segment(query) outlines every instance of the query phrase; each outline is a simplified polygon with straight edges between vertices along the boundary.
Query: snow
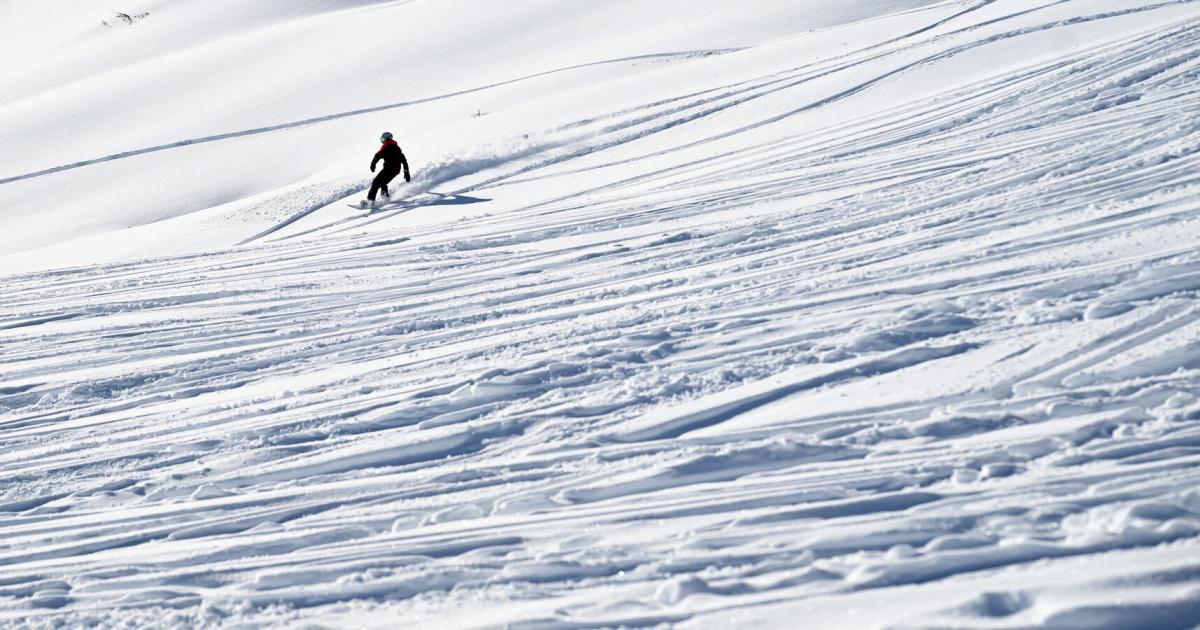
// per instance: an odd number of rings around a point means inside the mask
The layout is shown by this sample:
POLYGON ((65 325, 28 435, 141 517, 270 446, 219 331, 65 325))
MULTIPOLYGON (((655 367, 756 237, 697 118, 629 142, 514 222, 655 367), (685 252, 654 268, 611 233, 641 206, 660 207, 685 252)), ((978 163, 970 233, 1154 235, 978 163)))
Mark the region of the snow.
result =
POLYGON ((1188 0, 1029 0, 789 2, 449 2, 146 0, 115 8, 145 17, 123 25, 90 2, 5 2, 0 41, 0 251, 0 627, 330 627, 1195 628, 1200 621, 1200 92, 1200 3, 1188 0), (375 137, 392 130, 412 161, 414 180, 372 214, 346 207, 362 196, 375 137))

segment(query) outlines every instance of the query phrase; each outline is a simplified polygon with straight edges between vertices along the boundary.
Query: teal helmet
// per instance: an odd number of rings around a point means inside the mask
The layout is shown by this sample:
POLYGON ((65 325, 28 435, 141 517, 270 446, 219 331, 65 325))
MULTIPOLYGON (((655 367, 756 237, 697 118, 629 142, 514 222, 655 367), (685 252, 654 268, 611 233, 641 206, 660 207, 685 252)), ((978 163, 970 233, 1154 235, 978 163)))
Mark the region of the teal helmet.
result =
POLYGON ((390 132, 383 132, 380 137, 380 142, 384 142, 393 138, 393 134, 390 132))

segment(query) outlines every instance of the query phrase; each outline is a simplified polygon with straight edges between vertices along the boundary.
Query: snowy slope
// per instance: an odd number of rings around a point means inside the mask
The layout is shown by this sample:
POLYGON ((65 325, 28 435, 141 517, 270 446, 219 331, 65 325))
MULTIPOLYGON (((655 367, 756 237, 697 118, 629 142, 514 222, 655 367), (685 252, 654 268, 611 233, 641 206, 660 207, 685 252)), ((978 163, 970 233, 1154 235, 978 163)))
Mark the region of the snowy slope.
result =
POLYGON ((0 69, 0 291, 0 625, 381 627, 1194 628, 1200 621, 1200 48, 1200 2, 1143 0, 980 0, 945 2, 700 2, 148 2, 122 10, 151 12, 133 25, 105 28, 82 1, 56 6, 8 1, 0 52, 21 62, 0 69), (416 170, 403 200, 368 215, 345 206, 360 196, 375 135, 393 129, 416 170), (396 49, 381 50, 380 33, 397 33, 396 49))
MULTIPOLYGON (((608 112, 578 99, 547 114, 541 100, 567 90, 654 68, 654 63, 745 46, 842 21, 933 1, 907 0, 876 7, 862 0, 814 2, 812 11, 797 12, 789 0, 766 1, 750 14, 730 2, 245 2, 244 0, 143 1, 128 12, 151 16, 130 26, 102 27, 112 16, 72 1, 53 8, 32 1, 6 24, 13 63, 0 70, 0 219, 15 227, 0 237, 0 253, 31 250, 93 235, 111 235, 87 250, 153 239, 138 233, 111 233, 233 204, 220 223, 241 222, 230 230, 167 230, 188 233, 192 248, 238 243, 238 237, 291 208, 329 201, 360 185, 380 129, 392 129, 417 160, 461 160, 461 154, 500 141, 508 149, 515 135, 546 134, 561 124, 576 124, 587 111, 608 112), (504 112, 501 128, 472 119, 471 113, 504 112), (271 201, 267 209, 256 204, 265 192, 271 201)), ((81 251, 81 243, 53 252, 49 265, 104 259, 105 252, 81 251)), ((187 245, 150 243, 124 254, 174 254, 187 245)), ((625 106, 643 106, 644 99, 622 95, 625 106)))

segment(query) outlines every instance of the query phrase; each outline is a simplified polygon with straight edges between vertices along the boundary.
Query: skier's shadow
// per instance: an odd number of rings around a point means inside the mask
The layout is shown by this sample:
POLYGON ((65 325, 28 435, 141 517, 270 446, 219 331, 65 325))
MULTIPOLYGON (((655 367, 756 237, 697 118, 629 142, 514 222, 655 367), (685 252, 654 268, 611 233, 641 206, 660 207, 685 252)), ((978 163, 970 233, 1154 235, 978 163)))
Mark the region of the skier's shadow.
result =
POLYGON ((400 214, 423 207, 465 205, 492 201, 492 199, 471 196, 458 193, 445 194, 434 191, 426 191, 423 195, 433 195, 435 199, 417 199, 401 202, 395 205, 386 206, 376 209, 366 216, 365 220, 345 229, 353 229, 395 217, 400 214))
POLYGON ((464 205, 491 201, 493 199, 476 197, 460 194, 446 194, 429 191, 428 194, 439 195, 438 199, 430 203, 422 204, 430 206, 445 205, 464 205))

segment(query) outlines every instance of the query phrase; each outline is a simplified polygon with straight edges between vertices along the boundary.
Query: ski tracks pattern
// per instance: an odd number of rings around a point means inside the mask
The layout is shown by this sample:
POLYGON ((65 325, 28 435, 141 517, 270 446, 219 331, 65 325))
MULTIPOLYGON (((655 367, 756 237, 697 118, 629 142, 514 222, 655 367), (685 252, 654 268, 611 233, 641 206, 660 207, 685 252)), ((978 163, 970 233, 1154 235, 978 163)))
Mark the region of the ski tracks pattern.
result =
POLYGON ((1011 3, 982 1, 901 38, 850 56, 587 123, 605 127, 594 146, 541 158, 455 194, 530 186, 591 171, 616 173, 609 183, 476 222, 469 237, 430 228, 362 233, 338 222, 318 240, 287 239, 211 253, 3 278, 6 314, 0 324, 0 624, 145 624, 298 623, 318 613, 333 626, 371 614, 412 624, 482 626, 562 628, 717 623, 740 611, 949 582, 1119 553, 1162 559, 1124 580, 1072 578, 1095 595, 1056 600, 1052 588, 998 588, 928 605, 913 627, 988 627, 994 620, 1071 625, 1099 614, 1117 627, 1157 610, 1165 628, 1199 610, 1200 352, 1200 256, 1195 249, 1200 193, 1200 20, 1185 20, 857 118, 833 129, 785 125, 798 112, 845 100, 979 46, 1088 22, 1038 16, 1076 3, 1046 3, 999 17, 985 15, 1011 3), (823 73, 880 71, 858 87, 797 108, 791 93, 823 73), (699 119, 733 115, 758 97, 782 108, 700 139, 677 132, 699 119), (658 166, 638 172, 604 153, 618 147, 658 166), (1139 583, 1172 584, 1173 598, 1136 589, 1139 583), (717 159, 681 159, 700 145, 715 147, 717 159), (639 139, 678 138, 667 150, 639 139))

